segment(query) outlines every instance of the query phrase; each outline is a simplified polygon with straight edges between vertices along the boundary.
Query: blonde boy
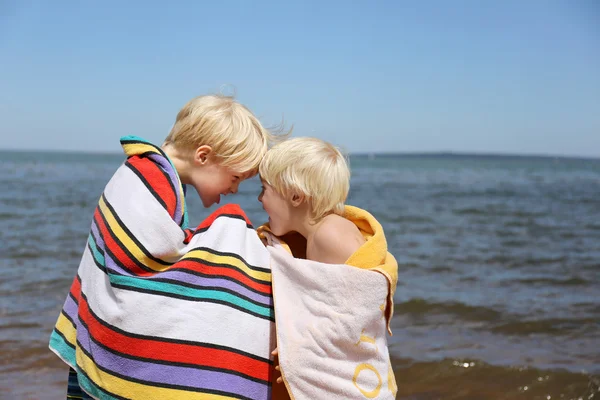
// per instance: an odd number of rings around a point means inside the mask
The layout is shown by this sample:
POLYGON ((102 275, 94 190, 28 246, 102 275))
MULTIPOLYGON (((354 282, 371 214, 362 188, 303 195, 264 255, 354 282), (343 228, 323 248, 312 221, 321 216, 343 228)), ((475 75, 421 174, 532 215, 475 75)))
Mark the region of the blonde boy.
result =
POLYGON ((258 198, 269 216, 269 227, 274 236, 282 236, 295 231, 306 239, 306 259, 333 264, 343 264, 366 241, 356 225, 344 217, 344 206, 349 190, 350 172, 345 159, 339 150, 331 144, 315 138, 302 137, 288 140, 274 146, 266 155, 258 168, 263 188, 258 198))
MULTIPOLYGON (((349 191, 350 173, 346 160, 340 151, 331 144, 315 138, 303 138, 291 139, 278 144, 269 150, 258 168, 263 188, 258 198, 269 217, 268 223, 259 228, 259 234, 267 243, 269 234, 276 236, 280 242, 286 245, 294 257, 329 264, 345 264, 351 267, 376 271, 386 277, 388 284, 382 288, 381 281, 371 288, 371 292, 387 292, 386 303, 370 311, 385 318, 388 331, 393 309, 393 295, 397 280, 397 262, 388 252, 382 226, 367 212, 358 208, 344 205, 349 191)), ((297 399, 299 387, 311 387, 323 398, 339 398, 340 393, 324 387, 314 388, 314 382, 308 379, 302 367, 310 357, 302 360, 298 359, 314 353, 305 346, 312 340, 291 343, 295 323, 284 323, 276 329, 288 331, 283 345, 288 355, 285 368, 292 366, 293 371, 285 379, 285 371, 280 371, 280 365, 276 363, 275 369, 281 372, 281 377, 274 376, 272 381, 286 385, 273 385, 273 400, 290 399, 288 392, 295 388, 297 399)), ((312 293, 325 299, 328 293, 318 292, 316 284, 298 289, 303 293, 312 293)), ((388 377, 389 396, 396 392, 393 372, 389 368, 388 377)), ((282 309, 278 311, 276 303, 276 319, 278 314, 288 321, 294 319, 294 314, 282 309)), ((345 379, 332 370, 322 369, 317 373, 337 379, 345 379)), ((323 332, 323 338, 312 338, 322 344, 337 342, 323 332)), ((338 328, 336 319, 329 321, 330 332, 344 331, 344 326, 338 328)), ((362 359, 355 354, 347 353, 347 360, 362 359)), ((361 332, 357 331, 357 341, 362 340, 361 332)), ((385 330, 377 333, 385 339, 385 330)), ((279 353, 277 348, 272 354, 278 357, 279 353)), ((286 269, 276 268, 286 275, 286 269)), ((298 304, 305 304, 303 299, 298 299, 298 304)), ((354 346, 342 347, 346 351, 354 346)), ((279 292, 284 298, 287 293, 279 292)), ((350 391, 354 388, 350 382, 350 391)), ((307 311, 304 316, 311 315, 307 311)))
MULTIPOLYGON (((156 293, 167 293, 162 280, 174 285, 198 276, 170 270, 187 250, 186 246, 197 231, 187 228, 187 210, 185 206, 185 185, 191 185, 196 189, 205 208, 220 202, 221 195, 236 193, 241 182, 254 175, 273 137, 248 109, 229 96, 207 95, 193 98, 179 111, 172 129, 160 148, 139 137, 127 136, 120 139, 127 159, 109 181, 94 213, 89 237, 76 278, 50 340, 50 348, 70 366, 67 398, 100 398, 116 388, 128 393, 127 398, 150 398, 132 393, 113 379, 92 378, 100 362, 105 370, 123 368, 123 362, 112 359, 93 358, 82 364, 80 347, 75 348, 75 338, 90 346, 92 336, 108 338, 106 343, 119 343, 121 336, 111 331, 101 336, 97 333, 100 325, 90 326, 89 332, 78 323, 82 312, 77 308, 88 295, 105 308, 114 301, 115 295, 108 295, 118 279, 143 286, 153 278, 154 285, 163 285, 156 293), (104 275, 101 280, 90 278, 89 270, 97 274, 96 268, 104 275)), ((143 307, 135 316, 123 311, 114 318, 106 313, 103 322, 107 327, 135 319, 144 313, 143 307)), ((211 379, 204 381, 185 375, 193 369, 173 375, 170 379, 192 385, 225 384, 211 379)), ((112 309, 131 310, 139 303, 126 293, 112 309)), ((199 321, 186 313, 173 328, 184 332, 199 321)), ((159 399, 162 389, 147 381, 143 386, 127 383, 159 399)), ((144 352, 148 344, 133 342, 123 348, 125 352, 144 352)), ((154 342, 159 343, 161 332, 155 319, 144 329, 157 330, 154 342)), ((166 376, 170 370, 157 364, 155 368, 166 376)), ((123 373, 135 373, 135 368, 126 368, 123 373)), ((261 390, 266 393, 268 381, 265 381, 261 390)), ((163 352, 159 351, 154 353, 160 360, 163 352)), ((174 315, 179 311, 175 309, 167 312, 174 315)), ((185 355, 185 351, 176 350, 177 354, 185 355)), ((165 346, 175 346, 167 340, 165 346)), ((173 267, 180 270, 192 267, 173 267)))
POLYGON ((266 152, 273 136, 247 108, 230 97, 214 95, 207 95, 192 99, 179 111, 174 125, 161 147, 171 160, 178 174, 182 184, 188 184, 194 187, 198 193, 204 206, 208 208, 213 204, 220 202, 220 196, 237 192, 240 182, 256 174, 259 163, 266 152))

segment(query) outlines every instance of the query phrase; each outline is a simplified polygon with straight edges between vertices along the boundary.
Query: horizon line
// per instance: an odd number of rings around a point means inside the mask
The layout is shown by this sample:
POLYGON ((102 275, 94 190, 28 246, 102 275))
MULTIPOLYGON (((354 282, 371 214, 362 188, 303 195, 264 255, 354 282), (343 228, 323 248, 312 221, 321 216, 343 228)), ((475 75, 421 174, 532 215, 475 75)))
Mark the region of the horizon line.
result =
MULTIPOLYGON (((532 153, 480 151, 462 151, 439 150, 435 151, 379 151, 367 152, 363 151, 351 152, 345 153, 349 156, 370 157, 392 157, 396 156, 407 157, 471 157, 476 158, 480 157, 501 158, 536 158, 551 159, 555 158, 585 160, 592 160, 596 161, 600 160, 600 156, 559 154, 545 153, 532 153)), ((119 151, 101 150, 97 151, 83 150, 59 149, 49 149, 45 150, 39 149, 9 148, 0 148, 0 152, 29 153, 77 154, 117 156, 124 153, 119 151)))

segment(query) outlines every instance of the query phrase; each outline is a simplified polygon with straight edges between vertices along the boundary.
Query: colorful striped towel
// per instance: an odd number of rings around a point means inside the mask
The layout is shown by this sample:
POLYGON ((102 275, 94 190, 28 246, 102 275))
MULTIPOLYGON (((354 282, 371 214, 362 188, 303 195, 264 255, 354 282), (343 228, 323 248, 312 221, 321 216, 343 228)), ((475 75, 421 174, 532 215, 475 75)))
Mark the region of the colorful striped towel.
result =
POLYGON ((183 188, 175 170, 161 149, 137 137, 125 137, 120 140, 128 158, 108 183, 94 213, 90 235, 75 278, 50 340, 50 349, 77 371, 79 386, 96 399, 270 399, 271 351, 275 346, 269 255, 243 211, 237 205, 227 205, 216 211, 195 230, 188 229, 183 188))

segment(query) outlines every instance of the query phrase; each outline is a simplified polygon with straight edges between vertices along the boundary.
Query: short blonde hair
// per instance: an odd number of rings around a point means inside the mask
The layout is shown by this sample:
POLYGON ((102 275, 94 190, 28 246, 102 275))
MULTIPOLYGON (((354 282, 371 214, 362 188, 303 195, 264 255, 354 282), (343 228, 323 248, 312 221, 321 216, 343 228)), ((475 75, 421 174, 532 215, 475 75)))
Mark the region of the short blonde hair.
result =
POLYGON ((260 177, 280 194, 286 197, 294 193, 303 194, 308 201, 313 220, 319 220, 331 212, 342 216, 344 209, 344 204, 348 195, 350 182, 350 172, 346 159, 339 149, 331 144, 316 138, 302 137, 286 140, 276 145, 267 152, 259 167, 260 177))
POLYGON ((171 144, 180 151, 192 151, 203 145, 210 145, 218 158, 220 164, 242 173, 256 171, 261 160, 268 149, 269 145, 275 138, 245 106, 237 102, 233 97, 221 95, 204 95, 192 99, 179 111, 175 123, 166 139, 164 144, 171 144))

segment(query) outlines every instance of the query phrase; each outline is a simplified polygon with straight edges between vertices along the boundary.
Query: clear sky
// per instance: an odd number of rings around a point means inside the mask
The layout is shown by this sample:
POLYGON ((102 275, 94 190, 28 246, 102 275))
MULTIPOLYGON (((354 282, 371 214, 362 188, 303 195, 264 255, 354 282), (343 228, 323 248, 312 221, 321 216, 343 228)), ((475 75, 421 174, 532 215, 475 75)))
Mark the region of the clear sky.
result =
POLYGON ((295 125, 295 136, 314 135, 331 141, 350 152, 429 152, 442 151, 553 154, 600 156, 600 2, 596 0, 525 0, 265 1, 60 1, 0 0, 0 148, 70 150, 119 151, 118 137, 131 133, 159 143, 168 132, 180 107, 193 96, 218 90, 224 83, 235 86, 238 99, 252 109, 268 126, 281 121, 295 125))

